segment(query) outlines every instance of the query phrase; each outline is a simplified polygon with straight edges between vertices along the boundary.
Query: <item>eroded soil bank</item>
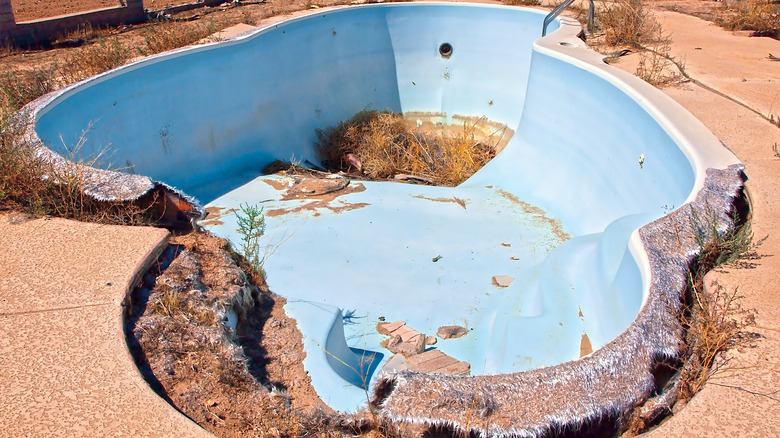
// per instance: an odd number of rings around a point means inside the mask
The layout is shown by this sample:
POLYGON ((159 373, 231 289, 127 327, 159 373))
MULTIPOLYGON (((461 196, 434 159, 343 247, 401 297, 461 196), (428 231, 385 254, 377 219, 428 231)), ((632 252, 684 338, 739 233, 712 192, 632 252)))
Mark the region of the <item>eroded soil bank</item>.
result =
POLYGON ((179 410, 205 428, 220 437, 255 436, 355 436, 368 426, 364 415, 350 416, 337 415, 319 400, 303 367, 304 354, 301 335, 294 320, 286 316, 283 309, 284 299, 270 292, 260 277, 252 281, 237 264, 225 240, 198 231, 172 238, 168 248, 132 295, 132 312, 126 323, 127 340, 142 374, 157 392, 179 410))

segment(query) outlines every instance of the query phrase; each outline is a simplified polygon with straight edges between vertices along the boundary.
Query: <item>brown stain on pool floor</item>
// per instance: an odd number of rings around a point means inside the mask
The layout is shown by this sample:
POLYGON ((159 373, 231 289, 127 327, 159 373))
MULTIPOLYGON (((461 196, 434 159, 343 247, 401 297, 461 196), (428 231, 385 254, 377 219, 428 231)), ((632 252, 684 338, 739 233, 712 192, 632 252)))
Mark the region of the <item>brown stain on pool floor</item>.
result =
POLYGON ((350 180, 343 178, 321 178, 295 177, 288 185, 285 181, 263 180, 276 189, 287 189, 280 200, 284 202, 295 201, 303 202, 293 207, 272 209, 265 211, 266 216, 275 217, 308 211, 312 212, 313 216, 317 217, 321 215, 320 210, 328 210, 336 214, 365 207, 370 203, 348 203, 342 200, 338 205, 332 205, 339 196, 366 191, 366 186, 360 183, 350 184, 350 180))
POLYGON ((506 199, 517 205, 527 214, 534 217, 539 222, 549 226, 553 235, 554 235, 562 242, 572 239, 570 235, 564 231, 562 226, 559 220, 550 218, 546 216, 546 212, 540 208, 532 205, 527 202, 521 200, 515 195, 500 189, 496 189, 497 193, 506 199))
POLYGON ((465 211, 467 208, 467 201, 463 199, 457 197, 445 198, 434 198, 428 197, 421 195, 415 195, 414 198, 426 200, 434 202, 450 203, 454 203, 460 205, 465 211))

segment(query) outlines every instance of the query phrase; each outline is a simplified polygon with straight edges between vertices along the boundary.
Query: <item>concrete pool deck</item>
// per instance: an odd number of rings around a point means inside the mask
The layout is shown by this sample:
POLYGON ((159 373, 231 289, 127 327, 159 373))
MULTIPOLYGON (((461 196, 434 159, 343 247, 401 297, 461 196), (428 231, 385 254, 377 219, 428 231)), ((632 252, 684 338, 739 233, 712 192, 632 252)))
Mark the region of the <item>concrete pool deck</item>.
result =
MULTIPOLYGON (((121 302, 134 276, 165 243, 167 233, 162 230, 105 226, 54 219, 40 219, 12 225, 9 215, 0 217, 0 258, 5 272, 0 280, 0 380, 5 402, 0 409, 0 430, 9 436, 210 436, 155 395, 145 384, 127 353, 121 328, 121 302)), ((758 252, 764 256, 754 269, 736 269, 716 275, 723 286, 740 286, 745 308, 757 308, 757 331, 764 335, 755 348, 733 353, 732 370, 716 376, 682 411, 665 422, 654 434, 664 436, 780 436, 780 351, 780 308, 775 297, 780 260, 772 256, 780 247, 780 236, 772 235, 780 224, 780 213, 772 209, 780 200, 774 181, 780 180, 780 164, 771 146, 780 142, 780 130, 758 115, 729 100, 693 84, 663 90, 693 113, 747 165, 748 185, 754 208, 754 230, 757 237, 770 236, 758 252)), ((751 59, 751 69, 775 81, 756 81, 752 90, 759 97, 779 94, 780 63, 762 62, 770 52, 780 56, 780 42, 773 40, 750 40, 721 30, 704 21, 666 14, 665 29, 672 32, 672 55, 685 57, 687 70, 695 79, 757 108, 765 105, 728 87, 721 89, 716 77, 722 78, 726 70, 721 63, 735 64, 737 59, 751 59), (696 57, 687 53, 699 47, 717 49, 718 57, 696 57), (763 41, 758 48, 751 41, 763 41)), ((745 67, 735 82, 750 78, 745 67)))

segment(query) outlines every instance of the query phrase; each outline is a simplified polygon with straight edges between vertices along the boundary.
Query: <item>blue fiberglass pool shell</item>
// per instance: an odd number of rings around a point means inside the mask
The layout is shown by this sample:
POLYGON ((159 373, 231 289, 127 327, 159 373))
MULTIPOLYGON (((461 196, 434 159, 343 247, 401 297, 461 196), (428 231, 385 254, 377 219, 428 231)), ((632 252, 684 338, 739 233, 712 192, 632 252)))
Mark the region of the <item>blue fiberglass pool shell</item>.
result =
POLYGON ((262 205, 266 214, 267 278, 270 290, 287 298, 286 311, 299 322, 307 355, 304 364, 321 399, 336 409, 353 411, 366 403, 364 387, 372 383, 392 354, 382 347, 377 322, 401 320, 424 334, 434 335, 440 326, 461 325, 469 331, 462 338, 441 340, 431 347, 470 364, 472 375, 504 374, 552 366, 580 358, 585 336, 595 350, 607 344, 628 328, 648 297, 650 266, 635 230, 692 200, 704 184, 705 170, 739 163, 703 127, 647 84, 607 66, 576 37, 578 25, 566 19, 554 21, 546 38, 539 39, 544 12, 529 9, 455 3, 407 3, 363 6, 328 10, 281 22, 236 39, 155 56, 99 76, 59 93, 35 112, 37 137, 51 149, 76 142, 87 127, 86 153, 110 144, 114 159, 132 171, 175 186, 203 202, 220 217, 202 222, 212 233, 239 242, 235 212, 243 205, 262 205), (282 175, 261 175, 260 170, 275 159, 317 163, 315 130, 330 127, 365 109, 386 110, 453 125, 480 117, 505 127, 512 137, 497 157, 467 181, 454 188, 353 180, 343 193, 327 198, 289 196, 294 180, 282 175), (515 278, 507 288, 496 287, 490 280, 498 274, 515 278))

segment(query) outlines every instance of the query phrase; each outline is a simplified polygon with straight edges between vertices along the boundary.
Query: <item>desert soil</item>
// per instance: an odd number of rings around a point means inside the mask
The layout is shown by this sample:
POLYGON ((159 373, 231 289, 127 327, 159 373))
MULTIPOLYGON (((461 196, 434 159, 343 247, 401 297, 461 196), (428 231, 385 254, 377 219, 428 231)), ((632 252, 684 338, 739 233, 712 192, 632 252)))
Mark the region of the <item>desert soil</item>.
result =
MULTIPOLYGON (((123 6, 120 0, 60 0, 56 1, 44 0, 11 0, 12 9, 17 22, 38 20, 57 16, 80 13, 99 9, 117 7, 123 6)), ((174 6, 196 2, 196 0, 144 0, 143 5, 144 9, 151 10, 159 10, 170 6, 174 6)))
POLYGON ((63 15, 72 14, 94 10, 121 6, 119 0, 60 0, 56 1, 38 0, 11 0, 12 9, 17 22, 36 20, 63 15))

